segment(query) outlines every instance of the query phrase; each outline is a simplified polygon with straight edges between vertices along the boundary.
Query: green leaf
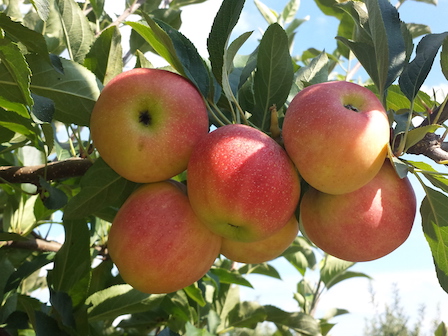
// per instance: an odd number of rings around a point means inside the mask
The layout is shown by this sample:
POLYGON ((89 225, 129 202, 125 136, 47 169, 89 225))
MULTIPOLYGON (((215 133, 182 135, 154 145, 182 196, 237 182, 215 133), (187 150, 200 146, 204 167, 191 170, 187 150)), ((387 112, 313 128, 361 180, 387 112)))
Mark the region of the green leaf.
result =
POLYGON ((32 124, 31 118, 26 118, 19 115, 13 112, 7 111, 0 108, 0 125, 10 130, 24 135, 30 138, 35 138, 36 130, 32 124))
POLYGON ((43 199, 43 203, 47 209, 56 210, 60 209, 66 205, 68 201, 68 196, 61 190, 53 186, 49 183, 41 176, 39 178, 39 182, 43 189, 43 192, 45 192, 43 199))
POLYGON ((307 240, 303 237, 297 237, 294 241, 282 255, 289 262, 300 272, 303 276, 308 268, 313 269, 317 263, 315 254, 311 246, 307 240))
POLYGON ((422 24, 410 23, 406 23, 407 28, 413 39, 419 37, 423 35, 429 34, 431 33, 431 29, 429 26, 422 24))
POLYGON ((233 327, 240 328, 248 328, 255 329, 258 323, 262 322, 266 319, 267 315, 263 306, 256 302, 251 302, 243 301, 245 302, 240 302, 229 312, 228 317, 228 324, 233 327))
POLYGON ((148 23, 149 27, 141 23, 137 22, 126 22, 126 24, 130 26, 148 42, 160 56, 166 60, 172 67, 182 75, 186 76, 185 75, 182 64, 177 55, 172 41, 168 34, 153 20, 147 16, 146 20, 148 23))
POLYGON ((212 268, 209 272, 218 277, 220 282, 227 284, 235 284, 248 287, 253 288, 253 287, 250 282, 243 277, 240 273, 236 271, 231 271, 223 268, 219 268, 215 267, 217 268, 212 268))
POLYGON ((321 336, 319 322, 311 316, 301 312, 294 312, 292 313, 284 311, 281 309, 271 305, 265 305, 265 310, 267 314, 266 320, 274 323, 280 325, 290 328, 300 333, 300 335, 315 336, 321 336))
POLYGON ((309 64, 301 68, 297 72, 295 82, 298 85, 299 89, 303 89, 304 87, 309 85, 314 84, 320 83, 328 81, 329 69, 328 62, 329 60, 325 52, 321 52, 319 55, 312 59, 309 64))
POLYGON ((166 32, 171 39, 177 56, 182 65, 183 72, 197 87, 204 97, 207 97, 209 93, 210 79, 207 67, 206 67, 204 62, 193 43, 177 30, 162 21, 156 20, 157 24, 166 32))
POLYGON ((254 86, 255 106, 250 121, 259 127, 264 131, 268 131, 270 127, 270 108, 275 105, 279 109, 283 106, 289 94, 293 81, 294 71, 288 45, 288 39, 284 30, 279 24, 275 23, 268 27, 261 40, 259 47, 257 59, 257 67, 254 79, 254 86))
MULTIPOLYGON (((203 328, 204 329, 197 328, 194 326, 189 322, 185 323, 186 335, 193 336, 213 336, 212 334, 207 331, 207 329, 203 328)), ((176 336, 180 334, 173 333, 171 332, 166 336, 172 336, 173 334, 177 335, 176 336)), ((160 335, 162 335, 162 333, 157 334, 160 335)))
POLYGON ((170 4, 170 8, 180 8, 189 5, 193 4, 197 4, 205 2, 207 0, 173 0, 170 4))
POLYGON ((31 72, 22 54, 17 45, 6 39, 0 39, 0 59, 9 75, 14 86, 18 88, 20 95, 16 101, 16 102, 24 104, 29 106, 33 105, 33 101, 31 97, 30 88, 30 80, 31 72))
MULTIPOLYGON (((33 74, 31 81, 31 91, 35 94, 51 99, 55 105, 55 119, 64 123, 85 126, 89 125, 91 112, 102 88, 101 84, 97 79, 94 74, 78 63, 63 59, 56 58, 55 62, 60 62, 63 69, 63 73, 56 71, 54 67, 43 62, 30 54, 27 59, 33 74)), ((1 75, 1 63, 0 66, 0 89, 2 88, 1 75)), ((10 85, 10 83, 5 83, 5 85, 10 85)))
POLYGON ((436 187, 442 190, 443 191, 448 193, 448 178, 442 175, 430 165, 428 163, 422 162, 410 161, 406 161, 411 164, 415 167, 423 171, 419 172, 424 175, 426 179, 430 182, 436 187))
POLYGON ((55 291, 50 288, 50 301, 51 305, 54 310, 55 314, 65 327, 68 327, 75 331, 76 324, 73 313, 73 308, 72 301, 70 297, 67 293, 63 292, 59 292, 55 291))
POLYGON ((122 47, 121 44, 121 35, 117 26, 113 26, 102 31, 101 35, 96 39, 91 48, 84 61, 84 66, 94 73, 103 84, 107 84, 108 81, 123 71, 122 47))
POLYGON ((7 37, 13 41, 22 43, 30 52, 34 52, 45 58, 47 62, 50 62, 48 51, 45 39, 41 34, 37 32, 26 27, 19 22, 14 21, 4 13, 0 13, 0 26, 5 32, 6 37, 7 37))
POLYGON ((445 39, 442 45, 442 50, 440 56, 440 63, 442 70, 442 72, 447 80, 448 80, 448 39, 445 39))
POLYGON ((418 44, 416 50, 416 56, 405 68, 399 79, 399 84, 402 91, 410 101, 413 101, 414 99, 428 75, 438 51, 441 46, 448 35, 448 31, 444 33, 436 34, 429 34, 423 37, 418 44))
POLYGON ((0 272, 0 302, 2 302, 5 293, 8 292, 8 281, 11 275, 14 274, 14 267, 9 259, 3 254, 4 255, 0 255, 0 268, 3 272, 0 272))
POLYGON ((285 23, 289 23, 295 20, 295 17, 300 6, 300 0, 289 0, 289 1, 283 9, 283 10, 280 16, 282 22, 285 23))
POLYGON ((60 329, 58 324, 56 320, 41 311, 35 311, 35 330, 36 336, 44 335, 47 336, 68 336, 68 334, 60 329))
POLYGON ((254 2, 258 10, 263 17, 269 25, 278 22, 279 14, 272 9, 271 9, 259 0, 254 0, 254 2))
POLYGON ((89 322, 92 322, 104 320, 112 320, 121 315, 146 311, 159 306, 161 302, 164 298, 165 294, 156 295, 143 293, 134 289, 130 285, 124 284, 115 285, 93 294, 86 300, 86 305, 88 305, 88 316, 89 322))
POLYGON ((71 60, 80 63, 82 63, 92 44, 94 39, 94 35, 88 20, 79 6, 74 0, 55 0, 55 3, 59 12, 62 27, 67 49, 71 60))
POLYGON ((154 68, 154 66, 152 64, 144 55, 140 50, 136 50, 136 63, 135 68, 154 68))
POLYGON ((38 94, 31 94, 34 101, 34 104, 31 111, 33 115, 38 122, 43 123, 51 123, 54 117, 55 109, 54 103, 51 99, 37 95, 38 94))
POLYGON ((102 16, 104 9, 105 0, 90 0, 90 3, 95 14, 95 15, 98 19, 102 16))
POLYGON ((26 241, 27 239, 28 238, 24 237, 23 236, 16 233, 10 232, 0 232, 0 241, 26 241))
POLYGON ((442 126, 440 125, 436 125, 432 124, 434 125, 421 126, 423 127, 418 127, 409 131, 406 138, 406 142, 404 152, 405 152, 411 147, 416 144, 421 140, 424 138, 427 133, 433 133, 442 126))
POLYGON ((115 172, 100 158, 93 165, 82 178, 80 183, 81 187, 81 191, 70 200, 65 209, 64 216, 65 219, 70 219, 83 218, 103 209, 110 205, 121 205, 130 194, 139 185, 123 178, 115 172))
POLYGON ((50 8, 49 0, 30 0, 31 3, 35 9, 39 16, 41 20, 45 21, 47 20, 49 16, 50 8))
POLYGON ((207 49, 208 49, 212 72, 217 80, 218 84, 222 85, 222 77, 224 64, 225 60, 224 57, 228 44, 231 33, 239 19, 245 0, 223 0, 223 1, 214 20, 210 33, 207 40, 207 49))
POLYGON ((81 279, 87 275, 91 270, 90 265, 90 238, 89 229, 86 222, 81 220, 64 220, 65 241, 61 248, 57 253, 54 259, 54 267, 51 273, 51 283, 55 291, 63 291, 68 293, 73 286, 81 279))
POLYGON ((434 333, 434 336, 448 336, 448 329, 444 322, 441 322, 438 326, 434 333))
POLYGON ((191 285, 186 287, 183 289, 187 295, 202 307, 203 307, 207 304, 206 303, 205 299, 201 290, 198 286, 197 283, 195 283, 191 285))
POLYGON ((20 265, 18 269, 13 273, 11 275, 8 279, 8 281, 5 287, 5 292, 18 288, 18 287, 22 282, 24 280, 35 272, 53 261, 55 254, 54 252, 45 252, 47 253, 42 253, 28 261, 26 261, 20 265))
POLYGON ((387 0, 367 0, 366 4, 369 16, 369 27, 375 51, 378 76, 378 86, 381 96, 387 89, 402 72, 406 59, 406 47, 402 32, 401 22, 399 18, 399 14, 396 8, 387 0))
POLYGON ((268 276, 273 278, 280 279, 281 279, 281 277, 278 271, 271 265, 267 263, 262 263, 260 264, 245 264, 241 267, 238 269, 239 273, 244 274, 259 274, 268 276))
POLYGON ((442 288, 448 293, 448 210, 448 198, 445 194, 423 185, 426 195, 421 204, 420 211, 422 219, 422 225, 425 236, 431 250, 439 282, 442 288))

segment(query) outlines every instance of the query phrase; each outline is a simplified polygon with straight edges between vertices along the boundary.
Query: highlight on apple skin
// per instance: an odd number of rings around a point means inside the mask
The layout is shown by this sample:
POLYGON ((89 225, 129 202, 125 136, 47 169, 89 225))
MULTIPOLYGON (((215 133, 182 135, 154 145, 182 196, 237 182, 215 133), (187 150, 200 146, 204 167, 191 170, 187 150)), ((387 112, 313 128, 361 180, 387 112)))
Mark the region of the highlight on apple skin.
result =
POLYGON ((304 180, 317 190, 332 194, 344 194, 360 188, 372 179, 379 171, 387 154, 387 147, 390 137, 390 130, 388 118, 380 101, 370 90, 357 84, 343 81, 336 81, 316 84, 307 87, 298 93, 293 99, 287 109, 282 128, 282 132, 285 148, 304 180))
POLYGON ((271 236, 263 240, 254 242, 243 242, 222 238, 221 254, 232 261, 250 264, 264 263, 279 257, 292 243, 297 236, 299 231, 299 224, 294 214, 285 226, 271 236))
POLYGON ((190 154, 193 147, 201 137, 208 133, 209 129, 208 113, 202 96, 193 84, 185 78, 175 73, 159 69, 137 68, 122 73, 113 78, 103 89, 95 105, 91 115, 90 126, 91 136, 94 144, 101 156, 108 165, 119 174, 129 180, 139 183, 157 182, 173 177, 186 169, 190 154))
POLYGON ((222 238, 212 232, 197 218, 192 209, 185 193, 173 183, 166 181, 143 185, 134 191, 119 210, 112 224, 109 235, 108 248, 112 260, 117 267, 124 281, 139 291, 152 294, 174 292, 192 284, 205 275, 219 255, 222 238))
POLYGON ((300 231, 315 244, 324 251, 338 258, 353 262, 370 261, 383 257, 396 249, 406 241, 412 229, 416 213, 416 199, 414 191, 408 178, 401 179, 387 158, 379 172, 368 184, 353 192, 341 195, 330 195, 311 188, 304 193, 300 207, 300 231))
POLYGON ((282 147, 266 134, 252 127, 239 124, 232 124, 220 127, 201 139, 194 148, 187 169, 187 182, 188 194, 193 209, 199 218, 215 233, 229 239, 247 242, 265 239, 281 229, 289 220, 297 207, 300 195, 300 186, 298 174, 292 162, 282 147))

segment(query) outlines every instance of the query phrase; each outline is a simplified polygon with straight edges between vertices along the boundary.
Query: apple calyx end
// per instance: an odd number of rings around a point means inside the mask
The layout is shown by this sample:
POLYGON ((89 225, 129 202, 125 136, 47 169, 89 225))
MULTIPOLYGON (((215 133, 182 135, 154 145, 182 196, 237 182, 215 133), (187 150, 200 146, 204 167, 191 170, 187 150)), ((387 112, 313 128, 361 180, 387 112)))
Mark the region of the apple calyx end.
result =
POLYGON ((148 110, 144 110, 144 111, 139 112, 139 123, 147 127, 148 126, 150 126, 152 122, 152 119, 151 115, 148 110))
POLYGON ((349 110, 356 112, 360 112, 360 110, 356 107, 350 104, 345 104, 344 107, 349 110))

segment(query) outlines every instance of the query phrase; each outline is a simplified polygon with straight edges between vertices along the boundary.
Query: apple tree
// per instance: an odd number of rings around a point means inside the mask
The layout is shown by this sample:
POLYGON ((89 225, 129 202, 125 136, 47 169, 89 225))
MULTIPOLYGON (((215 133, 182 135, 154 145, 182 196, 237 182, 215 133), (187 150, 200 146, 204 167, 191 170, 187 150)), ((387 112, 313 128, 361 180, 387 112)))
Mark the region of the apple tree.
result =
MULTIPOLYGON (((301 233, 281 255, 297 270, 297 312, 287 312, 276 306, 240 300, 239 286, 253 287, 245 275, 253 273, 280 279, 282 275, 268 262, 253 264, 236 263, 220 255, 206 274, 197 282, 172 293, 146 294, 124 282, 110 257, 107 242, 111 224, 122 205, 140 184, 123 178, 102 159, 90 137, 90 116, 103 88, 117 75, 133 68, 153 68, 149 55, 157 54, 167 62, 166 69, 187 78, 199 91, 206 105, 211 130, 230 124, 246 124, 268 135, 281 144, 281 130, 287 108, 294 97, 306 87, 324 82, 351 80, 342 66, 354 58, 369 76, 362 85, 376 95, 387 113, 391 132, 387 155, 400 179, 412 173, 421 184, 426 195, 419 207, 424 235, 432 252, 436 273, 441 287, 448 293, 448 259, 447 228, 448 180, 443 170, 448 161, 448 146, 445 142, 448 107, 420 89, 440 52, 441 63, 433 69, 448 78, 448 32, 432 33, 428 26, 400 21, 399 10, 404 1, 372 0, 357 1, 315 0, 322 12, 339 20, 336 49, 331 52, 311 48, 299 55, 291 55, 291 47, 297 30, 304 21, 295 17, 301 1, 289 0, 279 14, 257 0, 257 7, 268 24, 256 48, 246 56, 239 52, 253 32, 234 37, 233 32, 245 4, 245 0, 223 0, 211 27, 200 27, 210 31, 207 42, 208 56, 200 55, 188 37, 179 32, 183 7, 206 0, 145 0, 126 1, 126 9, 114 18, 105 9, 106 1, 42 0, 0 1, 0 214, 0 335, 174 335, 259 334, 265 321, 279 335, 327 335, 333 326, 331 318, 348 312, 337 308, 321 318, 314 314, 321 295, 338 283, 351 278, 369 276, 349 270, 355 264, 323 253, 301 233), (318 270, 320 276, 316 284, 308 280, 309 270, 318 270)), ((172 178, 188 186, 188 177, 185 171, 172 178)), ((302 192, 309 186, 302 180, 302 192)))

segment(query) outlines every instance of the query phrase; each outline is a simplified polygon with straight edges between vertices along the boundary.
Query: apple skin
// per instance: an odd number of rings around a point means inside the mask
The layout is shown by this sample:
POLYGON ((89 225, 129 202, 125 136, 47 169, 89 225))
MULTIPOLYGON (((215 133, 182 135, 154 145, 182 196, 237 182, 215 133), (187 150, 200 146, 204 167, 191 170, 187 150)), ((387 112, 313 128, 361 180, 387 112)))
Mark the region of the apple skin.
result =
POLYGON ((266 262, 274 259, 280 256, 291 244, 297 236, 299 229, 298 222, 294 214, 285 226, 271 236, 263 240, 254 242, 243 242, 222 238, 221 254, 232 261, 250 264, 256 264, 266 262))
POLYGON ((317 246, 327 253, 344 260, 356 262, 375 260, 384 256, 395 250, 408 238, 413 225, 416 213, 416 197, 408 178, 400 179, 388 158, 384 163, 380 171, 368 184, 353 192, 342 195, 332 195, 323 193, 311 188, 304 193, 300 207, 300 230, 317 246))
POLYGON ((289 220, 297 207, 300 195, 300 184, 297 171, 293 164, 282 147, 266 134, 250 126, 238 124, 232 124, 217 128, 201 139, 194 148, 190 158, 187 170, 188 181, 187 188, 192 208, 201 220, 215 233, 229 239, 247 242, 265 239, 281 229, 289 220))
POLYGON ((219 254, 222 238, 216 235, 200 222, 190 206, 188 198, 185 193, 174 184, 166 181, 142 185, 125 202, 118 212, 112 224, 109 235, 108 248, 111 258, 125 281, 139 291, 154 294, 174 292, 192 284, 206 274, 219 254))
POLYGON ((208 133, 209 129, 208 113, 203 98, 195 86, 184 77, 169 71, 159 69, 137 68, 122 73, 113 78, 103 89, 92 111, 90 122, 90 131, 93 142, 101 156, 108 165, 119 174, 129 180, 139 183, 147 183, 160 181, 173 177, 186 169, 188 161, 192 148, 201 137, 208 133))
POLYGON ((335 194, 344 194, 355 190, 366 184, 378 173, 387 154, 387 147, 390 137, 390 129, 387 116, 381 103, 374 93, 366 88, 354 83, 343 81, 335 81, 311 85, 298 93, 291 102, 286 112, 282 128, 282 132, 285 149, 298 169, 301 177, 314 188, 326 193, 335 194), (358 112, 346 107, 355 107, 358 112))

